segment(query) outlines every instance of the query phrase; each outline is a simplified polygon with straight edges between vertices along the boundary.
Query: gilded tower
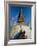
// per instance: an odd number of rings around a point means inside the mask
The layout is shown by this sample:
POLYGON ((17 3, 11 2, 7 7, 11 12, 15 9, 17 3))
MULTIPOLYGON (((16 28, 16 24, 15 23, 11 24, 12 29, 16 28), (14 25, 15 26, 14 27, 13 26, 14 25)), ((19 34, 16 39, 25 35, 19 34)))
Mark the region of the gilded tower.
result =
POLYGON ((19 23, 25 22, 24 21, 24 17, 22 11, 22 7, 20 12, 19 10, 18 22, 19 23))

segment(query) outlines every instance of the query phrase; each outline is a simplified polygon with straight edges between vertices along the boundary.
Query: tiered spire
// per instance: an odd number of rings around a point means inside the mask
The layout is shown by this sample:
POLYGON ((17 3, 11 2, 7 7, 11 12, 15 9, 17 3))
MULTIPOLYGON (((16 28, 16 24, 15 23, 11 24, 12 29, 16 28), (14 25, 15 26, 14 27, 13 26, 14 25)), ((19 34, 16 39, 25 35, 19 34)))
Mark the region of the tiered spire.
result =
POLYGON ((19 12, 18 21, 19 23, 24 22, 23 14, 22 9, 22 7, 19 12))

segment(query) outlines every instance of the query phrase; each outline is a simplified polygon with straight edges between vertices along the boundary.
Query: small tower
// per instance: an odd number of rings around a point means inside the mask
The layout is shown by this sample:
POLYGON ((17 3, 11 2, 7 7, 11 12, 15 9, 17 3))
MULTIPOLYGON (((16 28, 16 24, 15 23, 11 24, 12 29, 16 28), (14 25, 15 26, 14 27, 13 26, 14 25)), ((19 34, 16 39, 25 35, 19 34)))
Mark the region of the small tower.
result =
POLYGON ((18 22, 19 23, 25 22, 24 21, 23 12, 22 11, 22 7, 20 11, 19 10, 18 22))

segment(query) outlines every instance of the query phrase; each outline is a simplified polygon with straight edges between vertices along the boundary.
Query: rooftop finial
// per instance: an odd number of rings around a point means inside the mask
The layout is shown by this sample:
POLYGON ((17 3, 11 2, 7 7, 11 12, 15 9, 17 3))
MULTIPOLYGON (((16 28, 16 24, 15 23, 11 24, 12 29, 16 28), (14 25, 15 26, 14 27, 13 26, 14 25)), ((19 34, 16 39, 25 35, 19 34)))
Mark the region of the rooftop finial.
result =
POLYGON ((22 7, 21 9, 21 17, 22 15, 22 7))

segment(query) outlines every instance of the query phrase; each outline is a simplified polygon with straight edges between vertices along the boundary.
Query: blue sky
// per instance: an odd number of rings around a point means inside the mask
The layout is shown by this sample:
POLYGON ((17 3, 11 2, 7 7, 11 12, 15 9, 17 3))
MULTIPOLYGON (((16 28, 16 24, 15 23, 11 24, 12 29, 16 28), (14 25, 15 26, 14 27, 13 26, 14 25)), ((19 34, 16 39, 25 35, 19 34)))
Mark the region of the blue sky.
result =
POLYGON ((13 5, 9 6, 9 16, 10 24, 12 24, 17 23, 18 15, 19 11, 21 11, 21 8, 22 8, 22 13, 24 17, 24 23, 27 24, 31 22, 31 7, 25 6, 25 7, 18 7, 20 6, 16 7, 18 6, 11 6, 13 5))

